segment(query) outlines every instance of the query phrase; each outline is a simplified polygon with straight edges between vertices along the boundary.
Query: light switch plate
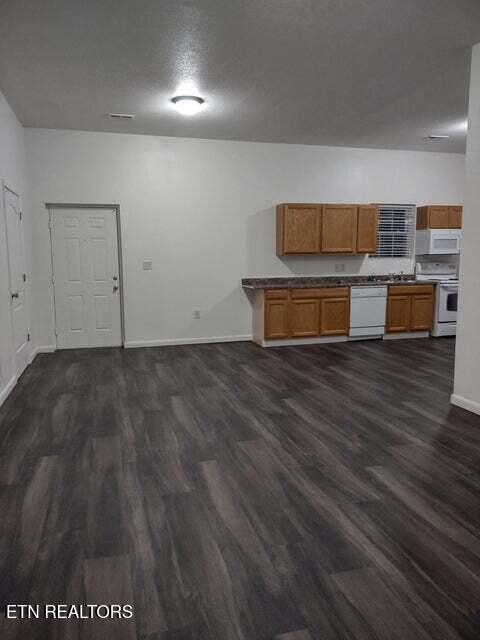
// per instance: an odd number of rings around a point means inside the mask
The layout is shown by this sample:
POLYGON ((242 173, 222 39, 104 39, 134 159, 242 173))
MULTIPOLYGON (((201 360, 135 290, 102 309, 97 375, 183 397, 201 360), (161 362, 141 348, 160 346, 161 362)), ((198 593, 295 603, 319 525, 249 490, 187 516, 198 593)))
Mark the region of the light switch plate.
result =
POLYGON ((142 266, 143 270, 152 270, 152 261, 143 261, 142 266))

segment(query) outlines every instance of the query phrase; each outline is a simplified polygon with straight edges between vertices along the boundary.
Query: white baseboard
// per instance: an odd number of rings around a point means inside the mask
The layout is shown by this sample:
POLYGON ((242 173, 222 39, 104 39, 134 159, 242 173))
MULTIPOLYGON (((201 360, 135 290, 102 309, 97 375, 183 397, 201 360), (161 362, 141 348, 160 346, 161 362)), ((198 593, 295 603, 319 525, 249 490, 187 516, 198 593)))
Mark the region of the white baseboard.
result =
POLYGON ((450 400, 451 404, 452 404, 466 410, 476 414, 480 415, 480 402, 473 401, 463 397, 456 394, 452 394, 450 400))
POLYGON ((39 353, 51 353, 57 350, 55 345, 46 345, 44 346, 39 346, 33 349, 33 350, 30 357, 30 363, 32 362, 39 353))
MULTIPOLYGON (((18 378, 14 375, 0 392, 0 407, 11 392, 15 386, 18 378)), ((32 350, 29 356, 29 364, 31 364, 35 358, 39 353, 49 353, 57 350, 55 345, 38 346, 32 350)))
POLYGON ((0 391, 0 407, 11 392, 15 386, 17 380, 16 376, 12 376, 12 377, 8 382, 4 388, 0 391))
POLYGON ((235 335, 233 336, 225 336, 206 338, 187 338, 171 339, 142 341, 126 341, 124 345, 125 348, 158 347, 163 346, 188 345, 211 343, 240 342, 253 340, 251 335, 235 335))

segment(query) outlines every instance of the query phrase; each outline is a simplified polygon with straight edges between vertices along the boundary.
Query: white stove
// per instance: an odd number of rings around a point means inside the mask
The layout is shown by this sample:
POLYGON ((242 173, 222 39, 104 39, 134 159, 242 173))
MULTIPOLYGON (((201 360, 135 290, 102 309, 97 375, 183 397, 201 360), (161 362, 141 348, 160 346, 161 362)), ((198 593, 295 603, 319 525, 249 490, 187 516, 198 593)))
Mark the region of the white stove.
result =
POLYGON ((416 268, 416 280, 420 282, 429 282, 436 284, 433 326, 431 334, 435 337, 456 335, 456 325, 458 302, 458 284, 457 265, 454 263, 437 263, 429 262, 427 263, 417 263, 416 268))

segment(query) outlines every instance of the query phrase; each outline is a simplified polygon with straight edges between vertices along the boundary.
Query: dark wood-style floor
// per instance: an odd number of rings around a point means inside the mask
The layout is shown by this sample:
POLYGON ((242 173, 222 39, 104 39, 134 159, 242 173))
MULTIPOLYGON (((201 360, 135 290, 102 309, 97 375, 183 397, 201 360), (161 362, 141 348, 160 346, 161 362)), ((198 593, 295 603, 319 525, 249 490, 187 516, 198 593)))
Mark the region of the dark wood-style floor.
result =
POLYGON ((224 640, 369 640, 447 640, 480 638, 480 418, 450 406, 455 341, 448 339, 384 341, 263 350, 249 343, 124 350, 65 351, 38 356, 0 411, 0 604, 36 603, 132 603, 136 609, 133 621, 0 621, 1 639, 224 640))

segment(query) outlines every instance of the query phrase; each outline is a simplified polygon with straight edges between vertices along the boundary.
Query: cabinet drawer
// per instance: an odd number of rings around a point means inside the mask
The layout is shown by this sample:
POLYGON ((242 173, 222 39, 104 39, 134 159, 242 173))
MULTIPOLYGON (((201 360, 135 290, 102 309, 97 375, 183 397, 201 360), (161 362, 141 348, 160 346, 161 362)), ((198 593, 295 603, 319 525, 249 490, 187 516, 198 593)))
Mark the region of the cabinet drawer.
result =
POLYGON ((389 286, 388 291, 388 296, 401 295, 412 295, 416 294, 427 295, 433 295, 433 285, 423 284, 414 284, 410 285, 397 285, 389 286))
POLYGON ((320 297, 325 298, 340 298, 344 297, 349 298, 349 287, 330 287, 326 288, 319 289, 319 293, 320 297))
POLYGON ((287 299, 288 297, 288 289, 271 289, 265 291, 265 298, 268 299, 287 299))
POLYGON ((291 298, 294 299, 305 298, 336 298, 349 297, 349 287, 324 287, 322 288, 300 288, 291 290, 291 298))
POLYGON ((291 290, 291 298, 294 299, 319 298, 322 290, 318 288, 295 288, 291 290))

